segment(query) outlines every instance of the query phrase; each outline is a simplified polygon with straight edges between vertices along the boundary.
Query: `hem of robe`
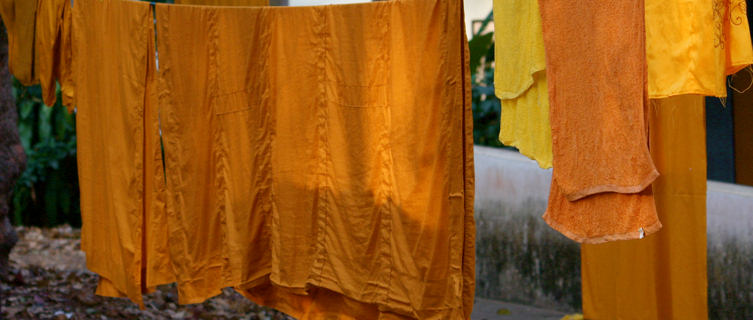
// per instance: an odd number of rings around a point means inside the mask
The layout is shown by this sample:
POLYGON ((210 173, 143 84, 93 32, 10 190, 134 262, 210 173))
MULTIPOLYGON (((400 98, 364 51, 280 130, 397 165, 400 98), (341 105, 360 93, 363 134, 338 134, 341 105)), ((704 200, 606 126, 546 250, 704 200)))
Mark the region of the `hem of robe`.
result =
POLYGON ((614 184, 599 185, 586 188, 570 193, 565 193, 566 199, 570 201, 576 201, 589 196, 609 192, 627 194, 632 194, 641 192, 654 182, 660 175, 658 171, 654 168, 639 184, 628 186, 612 185, 614 184))
MULTIPOLYGON (((649 99, 663 99, 675 96, 686 95, 698 95, 712 97, 723 98, 727 98, 727 92, 725 84, 725 89, 721 92, 714 92, 714 90, 697 88, 695 89, 683 89, 676 91, 667 93, 665 92, 657 93, 653 93, 649 92, 649 99)), ((753 65, 753 60, 743 60, 745 61, 732 62, 730 67, 727 67, 726 71, 726 75, 731 75, 736 73, 744 69, 749 66, 753 65)))
POLYGON ((520 141, 516 140, 512 140, 504 139, 500 136, 498 140, 505 145, 515 147, 518 151, 521 154, 532 160, 536 161, 538 165, 541 169, 548 169, 552 168, 552 163, 551 159, 547 161, 541 160, 533 154, 536 152, 529 152, 529 150, 522 149, 520 146, 520 141))
POLYGON ((521 87, 518 91, 507 91, 500 89, 495 89, 495 95, 501 100, 506 100, 515 99, 521 96, 533 86, 535 82, 534 74, 546 70, 545 65, 540 67, 535 67, 530 69, 528 73, 527 81, 521 87))
POLYGON ((593 237, 587 237, 581 236, 569 231, 560 224, 552 220, 548 215, 548 210, 542 217, 549 226, 562 234, 566 237, 581 244, 597 244, 614 241, 643 239, 647 236, 657 232, 663 227, 660 221, 659 221, 647 227, 642 228, 643 232, 639 231, 635 231, 619 234, 612 234, 593 237))

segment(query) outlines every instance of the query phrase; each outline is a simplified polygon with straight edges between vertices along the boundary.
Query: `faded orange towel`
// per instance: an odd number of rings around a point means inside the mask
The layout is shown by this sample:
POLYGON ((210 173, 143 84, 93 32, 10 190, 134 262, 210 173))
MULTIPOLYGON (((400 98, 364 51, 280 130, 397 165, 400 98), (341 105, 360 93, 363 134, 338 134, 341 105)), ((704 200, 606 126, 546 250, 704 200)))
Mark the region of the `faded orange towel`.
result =
POLYGON ((626 241, 604 244, 582 246, 582 279, 584 316, 588 319, 707 319, 706 208, 706 145, 703 96, 687 95, 652 101, 650 113, 650 137, 653 158, 661 174, 653 185, 655 200, 659 216, 664 226, 662 230, 640 241, 626 241))
POLYGON ((56 81, 60 73, 61 55, 61 33, 63 22, 65 4, 70 8, 70 0, 38 0, 38 6, 36 14, 36 19, 35 48, 34 52, 35 56, 34 62, 35 72, 39 80, 42 91, 42 96, 44 103, 48 106, 54 105, 56 100, 56 81))
POLYGON ((176 5, 177 4, 202 5, 230 6, 269 6, 269 0, 175 0, 176 5))
POLYGON ((38 0, 0 0, 0 11, 8 36, 9 66, 10 72, 24 85, 33 85, 37 80, 33 71, 34 63, 34 47, 35 25, 35 18, 38 0))
POLYGON ((574 201, 590 195, 604 192, 637 193, 645 189, 658 175, 648 151, 644 106, 646 102, 646 69, 643 1, 627 0, 604 1, 600 0, 573 1, 557 0, 539 0, 546 50, 553 152, 553 180, 569 201, 574 201))
POLYGON ((141 292, 149 290, 155 283, 144 279, 152 274, 143 267, 149 264, 149 247, 145 245, 152 233, 159 232, 143 226, 151 210, 152 195, 145 195, 145 182, 151 179, 145 171, 154 165, 155 146, 145 150, 145 137, 153 138, 157 134, 153 127, 145 126, 145 122, 153 124, 156 118, 153 102, 149 102, 147 84, 154 71, 147 61, 154 58, 153 16, 148 2, 112 0, 76 0, 72 15, 73 31, 72 35, 73 79, 78 90, 76 95, 77 115, 77 152, 81 201, 82 229, 81 246, 87 257, 87 268, 101 276, 97 294, 112 296, 125 296, 142 305, 141 292))
POLYGON ((176 272, 181 303, 201 302, 231 285, 252 300, 304 319, 340 318, 344 319, 469 318, 474 298, 474 245, 472 131, 467 50, 460 0, 400 0, 335 6, 242 8, 156 5, 163 133, 167 166, 169 246, 176 272))

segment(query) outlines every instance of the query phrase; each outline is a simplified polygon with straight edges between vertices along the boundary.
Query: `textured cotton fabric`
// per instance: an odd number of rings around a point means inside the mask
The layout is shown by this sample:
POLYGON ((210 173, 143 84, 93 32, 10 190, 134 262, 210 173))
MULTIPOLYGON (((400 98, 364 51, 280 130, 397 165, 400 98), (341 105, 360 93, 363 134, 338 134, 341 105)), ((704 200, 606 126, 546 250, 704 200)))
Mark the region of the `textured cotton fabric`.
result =
POLYGON ((573 201, 591 195, 604 192, 637 193, 645 189, 658 175, 648 151, 645 108, 646 102, 646 69, 643 1, 627 0, 604 1, 594 0, 573 2, 562 0, 540 0, 547 64, 547 76, 550 100, 550 114, 553 148, 553 180, 568 200, 573 201))
POLYGON ((42 97, 45 105, 50 106, 54 105, 56 100, 56 81, 60 73, 60 64, 63 63, 61 55, 61 46, 64 11, 66 4, 70 8, 70 0, 38 0, 38 7, 36 16, 35 55, 34 64, 35 68, 35 72, 39 80, 42 92, 42 97))
POLYGON ((653 185, 654 195, 659 216, 664 226, 662 230, 642 240, 626 241, 595 245, 585 245, 581 246, 582 268, 583 309, 585 319, 707 319, 706 216, 706 160, 704 108, 704 96, 687 95, 652 101, 650 120, 652 155, 661 175, 653 185))
POLYGON ((745 0, 702 0, 698 1, 676 0, 645 0, 646 31, 649 90, 650 98, 660 98, 683 94, 696 94, 721 97, 727 96, 726 83, 726 75, 734 73, 753 62, 753 54, 745 0))
POLYGON ((34 48, 35 26, 35 18, 38 0, 0 0, 0 13, 7 32, 8 38, 9 70, 21 83, 28 86, 36 83, 37 79, 34 74, 34 48))
POLYGON ((395 319, 406 318, 447 319, 470 318, 474 288, 474 248, 472 130, 467 52, 461 1, 444 0, 405 0, 333 6, 244 8, 156 5, 160 79, 160 100, 167 175, 169 246, 177 277, 180 303, 199 302, 219 293, 222 287, 232 286, 251 299, 303 319, 395 319))
POLYGON ((501 103, 501 115, 499 140, 506 145, 515 147, 523 154, 537 161, 540 167, 549 169, 552 165, 552 153, 551 130, 549 120, 549 100, 545 69, 546 63, 540 13, 537 0, 495 0, 493 4, 495 29, 495 57, 496 61, 494 79, 495 92, 501 103))
POLYGON ((591 0, 587 1, 539 0, 546 49, 554 168, 548 206, 544 219, 551 226, 573 240, 592 243, 639 238, 660 229, 661 225, 657 217, 649 185, 658 175, 648 150, 644 14, 643 1, 623 0, 609 1, 591 0))
POLYGON ((176 4, 204 5, 234 6, 269 6, 269 0, 175 0, 176 4))
POLYGON ((145 284, 142 273, 145 263, 145 231, 144 224, 149 198, 144 196, 145 168, 151 163, 145 160, 145 140, 145 119, 152 118, 147 97, 147 79, 153 76, 147 61, 154 58, 153 18, 149 2, 111 0, 76 0, 72 15, 73 31, 72 35, 73 79, 76 85, 77 127, 77 153, 81 199, 82 230, 81 246, 87 257, 87 268, 101 276, 97 294, 109 296, 126 296, 140 305, 142 288, 145 284))

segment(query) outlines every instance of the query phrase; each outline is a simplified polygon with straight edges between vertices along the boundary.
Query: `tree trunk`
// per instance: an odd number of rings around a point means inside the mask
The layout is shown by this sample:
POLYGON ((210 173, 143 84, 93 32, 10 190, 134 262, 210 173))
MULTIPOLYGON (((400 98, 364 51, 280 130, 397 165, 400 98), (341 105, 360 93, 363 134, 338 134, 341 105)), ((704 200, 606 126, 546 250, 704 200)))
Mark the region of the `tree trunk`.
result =
POLYGON ((18 118, 17 110, 12 92, 12 80, 8 66, 8 39, 4 25, 0 25, 0 275, 5 274, 8 264, 8 258, 10 251, 18 239, 9 219, 10 211, 10 204, 14 183, 23 171, 26 163, 26 156, 20 141, 17 124, 18 118))

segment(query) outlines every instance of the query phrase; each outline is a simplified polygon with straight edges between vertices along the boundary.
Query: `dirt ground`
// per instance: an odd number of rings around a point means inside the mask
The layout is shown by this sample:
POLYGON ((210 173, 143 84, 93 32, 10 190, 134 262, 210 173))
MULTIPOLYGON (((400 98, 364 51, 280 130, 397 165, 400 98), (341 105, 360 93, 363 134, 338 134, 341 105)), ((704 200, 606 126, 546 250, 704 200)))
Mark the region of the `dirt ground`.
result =
POLYGON ((156 292, 145 296, 146 310, 139 310, 138 306, 126 299, 101 297, 94 295, 98 276, 86 270, 84 253, 80 249, 80 231, 67 226, 48 229, 30 227, 17 227, 20 240, 11 253, 10 273, 0 276, 0 319, 202 319, 245 319, 286 320, 293 319, 274 310, 256 305, 231 289, 227 289, 220 295, 201 304, 177 305, 177 291, 174 285, 160 287, 156 292))

